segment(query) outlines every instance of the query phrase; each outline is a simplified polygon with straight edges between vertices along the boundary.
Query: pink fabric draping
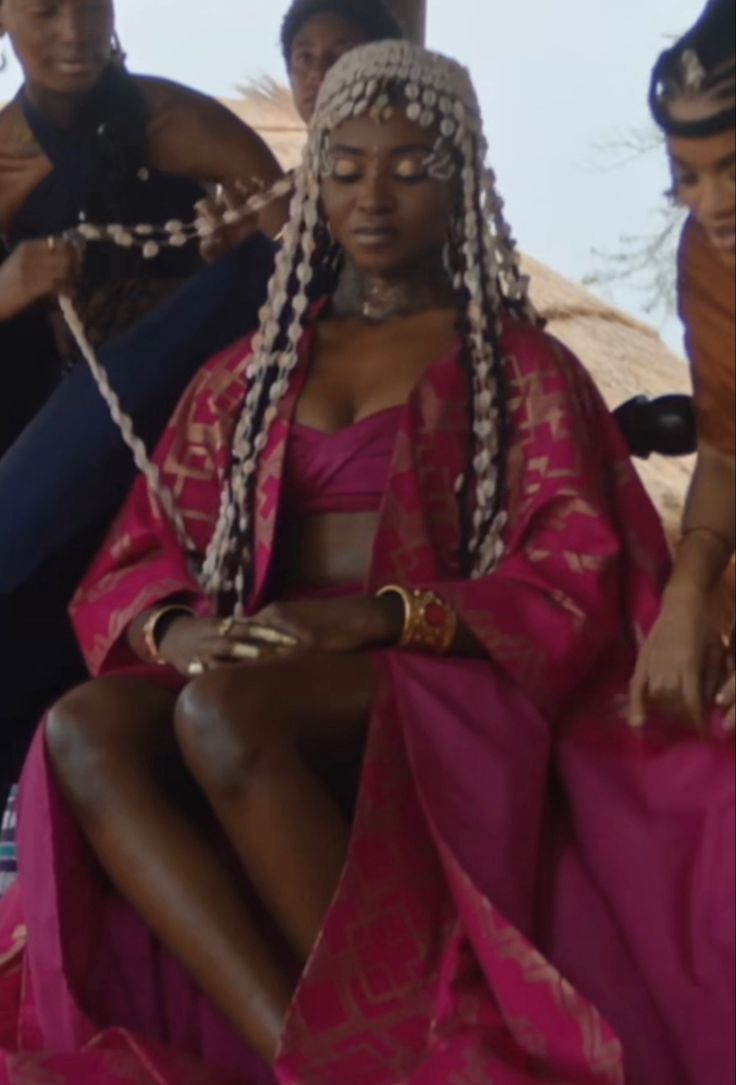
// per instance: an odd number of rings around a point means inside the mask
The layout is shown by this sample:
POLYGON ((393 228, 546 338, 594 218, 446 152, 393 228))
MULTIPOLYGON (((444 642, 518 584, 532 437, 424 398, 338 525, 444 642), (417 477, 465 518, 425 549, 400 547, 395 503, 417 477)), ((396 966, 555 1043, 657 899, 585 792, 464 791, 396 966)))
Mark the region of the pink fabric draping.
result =
MULTIPOLYGON (((733 744, 713 724, 707 734, 687 736, 653 720, 644 737, 630 734, 622 715, 636 641, 652 622, 668 565, 663 535, 607 411, 577 361, 541 332, 510 322, 504 332, 510 402, 506 553, 497 571, 477 581, 463 577, 457 481, 466 469, 469 390, 455 356, 431 365, 401 415, 366 591, 388 582, 431 586, 455 607, 488 652, 485 660, 433 659, 393 651, 374 655, 382 680, 372 719, 348 860, 324 929, 296 991, 274 1073, 261 1066, 105 881, 57 791, 39 732, 25 771, 21 796, 20 883, 0 908, 0 1070, 12 1084, 48 1080, 33 1066, 49 1066, 49 1082, 115 1085, 151 1080, 163 1085, 234 1080, 247 1085, 525 1085, 540 1081, 564 1085, 729 1085, 733 1078, 733 744), (197 1056, 197 1069, 175 1060, 197 1056)), ((207 611, 169 529, 139 483, 76 601, 75 620, 92 669, 104 673, 132 668, 122 634, 132 617, 161 598, 183 593, 207 611)), ((211 362, 182 402, 157 456, 200 550, 212 530, 232 427, 243 397, 248 343, 211 362)), ((311 347, 306 335, 303 358, 263 456, 259 474, 253 609, 265 601, 277 536, 286 446, 311 347)))

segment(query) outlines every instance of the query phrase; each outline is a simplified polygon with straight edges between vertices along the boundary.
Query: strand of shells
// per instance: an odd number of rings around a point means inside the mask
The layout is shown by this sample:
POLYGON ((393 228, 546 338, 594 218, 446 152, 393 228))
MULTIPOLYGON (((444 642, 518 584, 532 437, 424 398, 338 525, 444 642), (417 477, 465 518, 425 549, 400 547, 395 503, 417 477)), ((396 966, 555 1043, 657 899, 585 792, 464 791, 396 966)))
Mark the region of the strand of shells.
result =
MULTIPOLYGON (((211 237, 221 225, 232 226, 258 214, 274 201, 288 196, 292 191, 294 183, 294 172, 287 174, 266 191, 259 191, 250 196, 239 206, 226 209, 217 220, 206 214, 200 214, 190 222, 171 220, 160 225, 142 224, 129 226, 118 224, 100 225, 83 221, 66 231, 62 236, 64 241, 85 245, 91 243, 108 243, 124 249, 138 249, 145 260, 155 260, 164 249, 180 249, 195 241, 202 241, 211 237)), ((254 180, 251 187, 258 187, 254 180)))

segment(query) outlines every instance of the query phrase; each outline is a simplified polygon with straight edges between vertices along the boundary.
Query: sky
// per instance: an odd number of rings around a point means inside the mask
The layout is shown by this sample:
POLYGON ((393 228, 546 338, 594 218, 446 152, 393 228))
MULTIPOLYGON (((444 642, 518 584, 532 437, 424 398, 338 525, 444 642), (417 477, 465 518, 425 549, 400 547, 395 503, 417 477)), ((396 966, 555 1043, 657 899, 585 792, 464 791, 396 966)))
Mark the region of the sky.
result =
MULTIPOLYGON (((576 281, 602 266, 594 252, 620 252, 623 236, 645 236, 657 230, 669 180, 664 151, 658 147, 621 165, 622 154, 612 146, 633 131, 646 132, 651 128, 646 102, 650 69, 659 51, 694 21, 704 0, 525 0, 429 0, 429 45, 459 59, 471 69, 483 108, 492 162, 520 248, 576 281)), ((283 63, 277 43, 282 0, 117 0, 118 28, 131 70, 168 76, 217 96, 234 97, 243 81, 266 74, 283 80, 283 63)), ((676 318, 646 317, 643 292, 632 285, 615 284, 601 288, 606 299, 656 325, 672 348, 682 354, 681 333, 676 318)), ((0 77, 0 98, 9 98, 21 81, 14 63, 0 77)))

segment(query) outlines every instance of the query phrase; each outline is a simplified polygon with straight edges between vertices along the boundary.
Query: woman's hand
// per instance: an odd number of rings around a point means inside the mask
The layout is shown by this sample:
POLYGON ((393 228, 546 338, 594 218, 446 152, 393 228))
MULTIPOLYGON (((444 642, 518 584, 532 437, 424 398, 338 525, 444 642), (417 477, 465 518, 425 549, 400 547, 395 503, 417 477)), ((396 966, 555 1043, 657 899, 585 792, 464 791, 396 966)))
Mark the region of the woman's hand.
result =
POLYGON ((698 726, 702 724, 704 713, 713 702, 723 677, 724 650, 719 628, 717 608, 712 607, 708 598, 696 593, 682 593, 666 596, 661 614, 640 654, 630 690, 630 722, 633 727, 642 727, 650 710, 668 714, 698 726))
POLYGON ((232 189, 221 187, 216 195, 200 201, 196 206, 200 218, 209 224, 212 232, 202 239, 200 246, 200 253, 204 261, 210 264, 214 263, 249 239, 259 228, 257 215, 241 218, 236 210, 254 193, 239 183, 232 189))
POLYGON ((38 302, 55 296, 70 289, 75 281, 79 268, 79 252, 72 244, 48 239, 21 243, 0 266, 0 320, 8 320, 38 302))
POLYGON ((294 638, 276 634, 271 635, 269 643, 257 643, 244 634, 247 623, 237 623, 232 620, 205 619, 194 616, 180 615, 170 622, 159 644, 159 655, 185 677, 193 677, 217 668, 238 663, 251 662, 296 650, 298 646, 294 638))
MULTIPOLYGON (((400 638, 403 626, 403 604, 398 596, 379 597, 350 597, 322 600, 310 600, 272 604, 256 615, 251 622, 235 623, 234 633, 246 639, 247 643, 268 645, 268 637, 277 634, 292 641, 294 646, 289 650, 307 652, 348 653, 396 643, 400 638)), ((282 648, 289 649, 285 643, 282 648)))

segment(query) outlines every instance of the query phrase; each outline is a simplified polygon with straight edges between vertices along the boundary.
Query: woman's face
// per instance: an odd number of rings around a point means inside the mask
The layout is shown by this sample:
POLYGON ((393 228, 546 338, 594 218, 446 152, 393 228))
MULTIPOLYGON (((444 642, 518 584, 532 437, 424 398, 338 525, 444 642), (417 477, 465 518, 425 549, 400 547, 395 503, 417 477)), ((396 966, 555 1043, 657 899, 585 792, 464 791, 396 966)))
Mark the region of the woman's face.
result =
POLYGON ((452 182, 434 180, 429 172, 437 133, 409 121, 398 109, 391 120, 380 122, 366 116, 346 121, 333 132, 328 157, 332 172, 322 180, 321 191, 323 208, 335 239, 358 270, 391 277, 437 253, 450 235, 454 189, 452 182))
POLYGON ((71 95, 86 93, 97 82, 109 61, 114 23, 113 0, 0 0, 0 31, 7 32, 23 70, 27 87, 38 92, 71 95))
MULTIPOLYGON (((736 265, 736 128, 724 133, 705 139, 681 139, 670 137, 667 144, 672 170, 674 191, 678 201, 690 211, 703 228, 709 240, 725 264, 736 265)), ((713 104, 684 100, 672 106, 671 111, 674 118, 680 121, 696 121, 705 119, 713 113, 713 104)))
POLYGON ((296 108, 303 120, 308 123, 313 114, 318 94, 327 73, 343 55, 354 48, 367 43, 362 29, 341 16, 330 12, 312 17, 302 27, 294 39, 288 65, 288 72, 296 108))

